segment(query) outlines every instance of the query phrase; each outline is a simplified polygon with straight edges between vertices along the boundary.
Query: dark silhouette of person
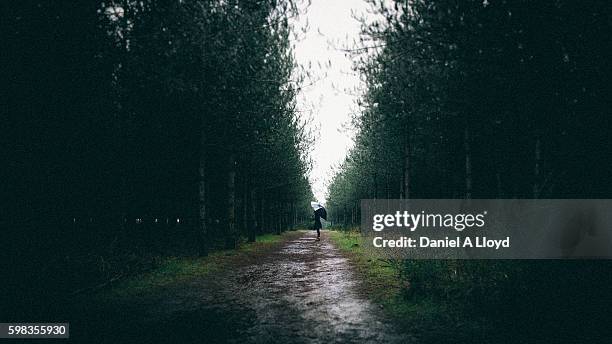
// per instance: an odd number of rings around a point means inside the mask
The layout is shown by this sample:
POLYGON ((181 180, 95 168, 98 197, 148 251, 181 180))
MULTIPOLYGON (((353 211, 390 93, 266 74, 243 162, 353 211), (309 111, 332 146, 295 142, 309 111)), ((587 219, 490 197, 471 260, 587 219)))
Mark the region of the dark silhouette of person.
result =
POLYGON ((320 231, 322 228, 321 217, 321 213, 320 209, 324 209, 322 208, 320 208, 314 211, 314 218, 315 224, 314 222, 314 227, 317 231, 317 240, 320 240, 320 231))

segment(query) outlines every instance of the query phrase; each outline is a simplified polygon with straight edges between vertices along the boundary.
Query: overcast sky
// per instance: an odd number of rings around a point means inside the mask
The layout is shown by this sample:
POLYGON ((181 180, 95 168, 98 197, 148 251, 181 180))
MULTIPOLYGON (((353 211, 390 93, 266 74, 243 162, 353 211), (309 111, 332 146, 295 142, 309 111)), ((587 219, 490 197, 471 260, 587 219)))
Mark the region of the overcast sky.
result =
POLYGON ((355 94, 349 91, 359 86, 359 79, 352 69, 352 61, 339 49, 350 43, 359 36, 360 26, 351 13, 365 13, 368 6, 363 0, 313 0, 306 14, 301 16, 296 26, 298 28, 308 23, 309 30, 295 44, 295 55, 299 63, 312 71, 315 79, 324 78, 312 86, 304 88, 299 99, 299 110, 304 113, 311 112, 314 120, 311 127, 318 128, 316 144, 312 153, 314 164, 310 179, 315 197, 320 201, 324 201, 326 189, 332 175, 333 167, 341 163, 352 143, 352 133, 344 129, 350 120, 351 112, 355 110, 355 94))

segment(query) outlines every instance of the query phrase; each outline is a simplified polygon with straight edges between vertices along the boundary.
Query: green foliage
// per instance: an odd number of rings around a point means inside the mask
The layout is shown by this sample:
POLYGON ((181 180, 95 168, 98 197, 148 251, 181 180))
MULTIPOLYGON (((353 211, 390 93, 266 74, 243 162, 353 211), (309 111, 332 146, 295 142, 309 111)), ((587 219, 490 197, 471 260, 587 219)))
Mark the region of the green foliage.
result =
POLYGON ((214 273, 219 272, 236 263, 247 261, 255 255, 263 253, 287 239, 287 235, 281 236, 273 234, 265 234, 257 237, 257 243, 243 243, 237 250, 221 250, 212 253, 208 256, 199 258, 191 257, 158 257, 156 267, 149 271, 130 276, 116 283, 112 287, 101 292, 98 297, 117 300, 137 297, 142 298, 148 298, 155 297, 164 292, 165 288, 177 286, 214 273))
POLYGON ((530 1, 388 1, 371 0, 377 19, 364 18, 361 45, 354 48, 355 68, 365 80, 365 91, 358 103, 359 109, 352 122, 357 134, 354 147, 337 171, 329 188, 328 206, 336 221, 354 225, 360 199, 377 198, 551 198, 607 197, 612 193, 612 188, 603 171, 610 171, 612 164, 608 133, 612 126, 607 115, 611 110, 602 90, 610 88, 606 79, 609 42, 603 38, 610 29, 605 2, 598 1, 587 4, 576 1, 536 2, 530 1), (602 166, 595 171, 585 171, 584 166, 602 166))
MULTIPOLYGON (((136 261, 159 255, 185 256, 224 246, 223 241, 236 245, 242 237, 285 230, 310 214, 311 189, 307 177, 311 162, 306 147, 312 138, 296 109, 296 96, 306 76, 297 71, 290 42, 293 29, 289 21, 301 11, 292 0, 228 0, 142 1, 120 0, 61 4, 44 0, 15 3, 1 11, 5 57, 3 78, 11 82, 3 108, 11 133, 4 137, 11 163, 2 179, 9 185, 11 223, 13 241, 28 244, 11 246, 9 255, 24 263, 9 274, 15 276, 15 285, 33 285, 31 279, 41 267, 47 272, 44 285, 62 295, 100 284, 100 276, 107 280, 142 270, 136 261)), ((38 284, 24 300, 40 295, 38 284)))
MULTIPOLYGON (((425 0, 390 1, 371 0, 373 12, 379 15, 376 19, 363 18, 360 45, 354 49, 355 68, 363 77, 365 88, 352 124, 357 132, 355 145, 337 171, 329 188, 328 206, 334 224, 353 225, 359 222, 360 199, 391 198, 606 198, 612 194, 612 185, 606 175, 612 168, 609 134, 612 124, 609 120, 610 106, 605 95, 610 90, 608 61, 610 21, 606 19, 609 8, 605 1, 447 1, 425 0)), ((387 306, 406 330, 427 342, 473 343, 508 342, 605 342, 611 337, 606 324, 611 319, 605 309, 612 304, 611 296, 602 294, 609 282, 609 264, 601 262, 525 261, 417 261, 407 260, 397 267, 397 293, 385 298, 387 306), (590 330, 582 328, 586 318, 590 330)), ((368 272, 378 275, 358 246, 352 247, 343 239, 339 244, 357 255, 356 261, 368 272)))
POLYGON ((330 236, 336 246, 349 255, 355 268, 359 271, 360 275, 364 282, 363 285, 371 298, 387 307, 392 307, 396 302, 401 291, 399 275, 400 271, 400 265, 395 261, 386 261, 378 259, 370 255, 368 251, 363 248, 363 239, 359 232, 354 230, 344 230, 342 231, 331 231, 330 236))
POLYGON ((372 256, 368 250, 363 249, 363 239, 357 231, 331 231, 331 238, 340 249, 347 254, 363 281, 362 288, 369 298, 382 306, 402 330, 423 342, 450 343, 471 343, 475 342, 508 343, 543 341, 560 342, 586 342, 605 343, 612 334, 606 325, 610 319, 609 308, 612 304, 612 297, 609 292, 611 263, 604 261, 582 261, 454 260, 420 260, 384 261, 372 256))

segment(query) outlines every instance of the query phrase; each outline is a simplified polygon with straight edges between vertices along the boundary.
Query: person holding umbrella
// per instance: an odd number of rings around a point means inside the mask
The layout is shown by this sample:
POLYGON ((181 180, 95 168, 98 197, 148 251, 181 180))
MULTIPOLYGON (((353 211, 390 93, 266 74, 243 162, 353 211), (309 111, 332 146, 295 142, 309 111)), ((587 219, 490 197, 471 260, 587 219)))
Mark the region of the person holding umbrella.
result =
POLYGON ((322 228, 321 218, 325 219, 326 221, 327 214, 325 209, 320 203, 316 202, 311 202, 311 205, 314 210, 314 227, 317 231, 317 240, 320 240, 320 231, 322 228))

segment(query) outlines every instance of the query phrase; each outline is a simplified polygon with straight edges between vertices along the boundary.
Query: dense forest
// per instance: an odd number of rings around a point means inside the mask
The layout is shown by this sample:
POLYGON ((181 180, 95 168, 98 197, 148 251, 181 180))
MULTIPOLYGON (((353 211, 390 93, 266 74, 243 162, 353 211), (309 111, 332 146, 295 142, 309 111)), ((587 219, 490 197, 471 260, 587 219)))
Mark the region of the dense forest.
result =
POLYGON ((84 1, 83 2, 31 1, 2 6, 4 104, 9 130, 3 136, 3 144, 8 153, 2 183, 10 197, 3 212, 12 216, 4 219, 15 244, 7 249, 12 265, 13 287, 26 289, 40 281, 50 289, 69 292, 117 275, 131 274, 147 261, 141 257, 158 254, 206 255, 209 249, 234 248, 242 238, 254 241, 256 234, 284 231, 293 227, 310 215, 311 188, 307 179, 310 163, 307 148, 312 136, 296 109, 296 96, 307 75, 296 67, 290 43, 292 32, 290 20, 302 11, 291 1, 155 1, 84 1))
POLYGON ((327 196, 328 219, 341 231, 324 232, 320 240, 313 231, 282 233, 311 221, 313 193, 309 180, 315 136, 297 105, 302 89, 312 84, 310 71, 298 65, 294 50, 297 20, 309 5, 309 0, 152 0, 46 1, 4 2, 0 10, 2 95, 0 105, 5 130, 0 140, 4 163, 0 173, 4 203, 0 223, 2 239, 0 321, 71 321, 84 342, 138 342, 127 338, 151 338, 150 342, 292 342, 386 342, 393 329, 409 335, 394 342, 471 343, 609 343, 612 336, 612 260, 524 260, 383 260, 369 256, 357 231, 361 199, 500 199, 609 198, 612 194, 611 96, 612 8, 608 0, 365 0, 373 10, 360 18, 362 33, 346 51, 363 83, 350 124, 355 134, 353 148, 333 173, 327 196))
MULTIPOLYGON (((354 147, 336 171, 329 188, 328 207, 334 223, 346 228, 359 225, 361 199, 414 199, 609 198, 612 194, 611 100, 610 96, 612 9, 608 1, 503 1, 371 0, 372 7, 379 17, 377 21, 364 21, 358 46, 349 50, 355 61, 355 68, 362 76, 365 88, 352 122, 357 134, 354 147)), ((398 268, 402 287, 404 328, 412 328, 426 342, 604 342, 610 335, 606 327, 610 320, 609 308, 612 302, 609 291, 611 267, 609 261, 505 261, 404 260, 388 262, 398 268)))
POLYGON ((366 87, 352 124, 357 132, 355 146, 337 171, 329 189, 328 203, 335 220, 345 223, 359 221, 359 200, 373 198, 606 198, 612 194, 609 172, 612 165, 612 150, 609 144, 609 133, 612 128, 610 116, 610 54, 612 42, 609 36, 611 8, 607 1, 407 1, 370 1, 381 19, 373 22, 364 21, 359 45, 351 50, 366 87))

